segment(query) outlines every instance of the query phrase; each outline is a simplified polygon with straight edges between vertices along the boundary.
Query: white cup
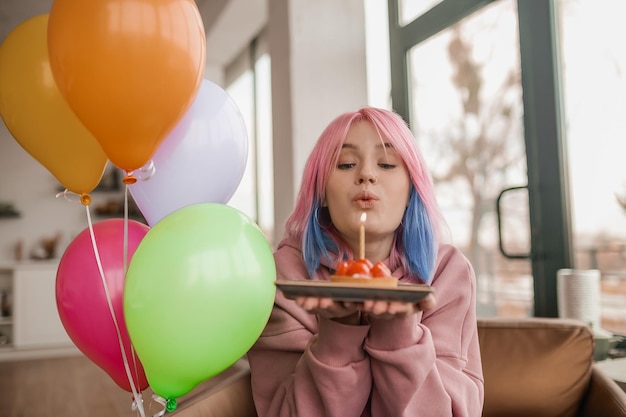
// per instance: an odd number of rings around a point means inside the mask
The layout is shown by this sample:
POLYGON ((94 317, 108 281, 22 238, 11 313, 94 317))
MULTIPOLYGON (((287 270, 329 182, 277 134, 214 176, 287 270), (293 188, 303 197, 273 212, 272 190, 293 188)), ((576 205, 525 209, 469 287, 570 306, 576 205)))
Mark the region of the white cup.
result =
POLYGON ((587 270, 577 269, 561 269, 557 271, 557 295, 558 311, 559 317, 576 319, 584 322, 597 329, 601 328, 601 274, 599 270, 591 269, 587 270))

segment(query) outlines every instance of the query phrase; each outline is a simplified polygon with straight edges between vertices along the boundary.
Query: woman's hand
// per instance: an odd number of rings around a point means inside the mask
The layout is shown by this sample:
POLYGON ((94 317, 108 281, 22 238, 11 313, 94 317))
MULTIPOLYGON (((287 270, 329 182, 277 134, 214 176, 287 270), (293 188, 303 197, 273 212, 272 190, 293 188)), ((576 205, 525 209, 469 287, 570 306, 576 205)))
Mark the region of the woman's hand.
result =
POLYGON ((429 294, 417 303, 412 303, 397 301, 371 300, 366 300, 362 303, 352 302, 339 302, 327 297, 323 298, 315 297, 297 297, 295 300, 298 305, 309 313, 314 314, 347 324, 360 324, 360 313, 364 312, 373 317, 377 318, 388 319, 399 316, 405 316, 434 308, 436 304, 436 300, 433 294, 429 294))
POLYGON ((296 304, 308 312, 314 314, 346 324, 360 324, 360 312, 363 308, 363 304, 361 303, 334 301, 332 298, 324 297, 297 297, 295 300, 296 304))
POLYGON ((436 305, 436 300, 433 294, 429 294, 417 303, 412 303, 397 301, 371 300, 366 300, 363 304, 363 311, 372 317, 384 319, 388 319, 399 316, 405 316, 434 308, 436 305))

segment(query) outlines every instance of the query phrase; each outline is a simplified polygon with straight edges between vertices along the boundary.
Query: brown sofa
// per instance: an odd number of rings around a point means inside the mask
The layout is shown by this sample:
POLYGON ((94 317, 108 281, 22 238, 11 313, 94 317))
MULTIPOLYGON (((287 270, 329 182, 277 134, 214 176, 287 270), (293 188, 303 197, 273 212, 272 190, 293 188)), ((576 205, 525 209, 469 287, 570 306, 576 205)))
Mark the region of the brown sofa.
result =
MULTIPOLYGON (((609 378, 592 361, 594 342, 592 332, 582 323, 573 320, 544 318, 510 319, 490 318, 479 320, 478 325, 485 381, 485 404, 482 417, 519 417, 523 416, 544 417, 626 417, 626 395, 614 381, 609 378)), ((185 397, 181 398, 177 410, 171 414, 180 417, 256 417, 251 396, 249 367, 246 360, 242 359, 222 374, 200 385, 185 397)))

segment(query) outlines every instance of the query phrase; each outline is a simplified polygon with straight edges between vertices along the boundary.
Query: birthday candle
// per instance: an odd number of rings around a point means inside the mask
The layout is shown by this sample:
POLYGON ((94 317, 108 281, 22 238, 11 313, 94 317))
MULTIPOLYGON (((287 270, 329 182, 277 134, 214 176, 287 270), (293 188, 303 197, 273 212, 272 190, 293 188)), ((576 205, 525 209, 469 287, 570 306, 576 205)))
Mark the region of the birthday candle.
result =
POLYGON ((360 218, 359 240, 359 258, 361 259, 365 259, 365 239, 364 224, 366 220, 366 212, 363 212, 360 218))

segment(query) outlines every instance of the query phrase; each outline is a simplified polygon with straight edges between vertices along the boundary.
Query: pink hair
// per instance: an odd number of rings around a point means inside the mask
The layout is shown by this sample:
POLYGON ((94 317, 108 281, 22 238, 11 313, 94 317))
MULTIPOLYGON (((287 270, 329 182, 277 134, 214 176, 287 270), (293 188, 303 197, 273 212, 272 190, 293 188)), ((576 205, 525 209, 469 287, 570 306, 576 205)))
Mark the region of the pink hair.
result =
POLYGON ((424 161, 423 157, 416 144, 415 138, 405 122, 398 114, 387 110, 370 107, 365 107, 356 111, 344 113, 333 120, 322 133, 312 151, 304 167, 302 181, 295 208, 286 224, 286 234, 302 242, 306 231, 307 223, 313 214, 312 211, 321 205, 325 192, 325 186, 331 172, 335 169, 341 148, 346 138, 348 131, 353 124, 362 121, 366 121, 372 124, 379 133, 382 141, 390 143, 402 158, 407 167, 411 180, 425 207, 431 222, 434 234, 438 239, 443 222, 443 218, 436 202, 431 178, 424 161))

